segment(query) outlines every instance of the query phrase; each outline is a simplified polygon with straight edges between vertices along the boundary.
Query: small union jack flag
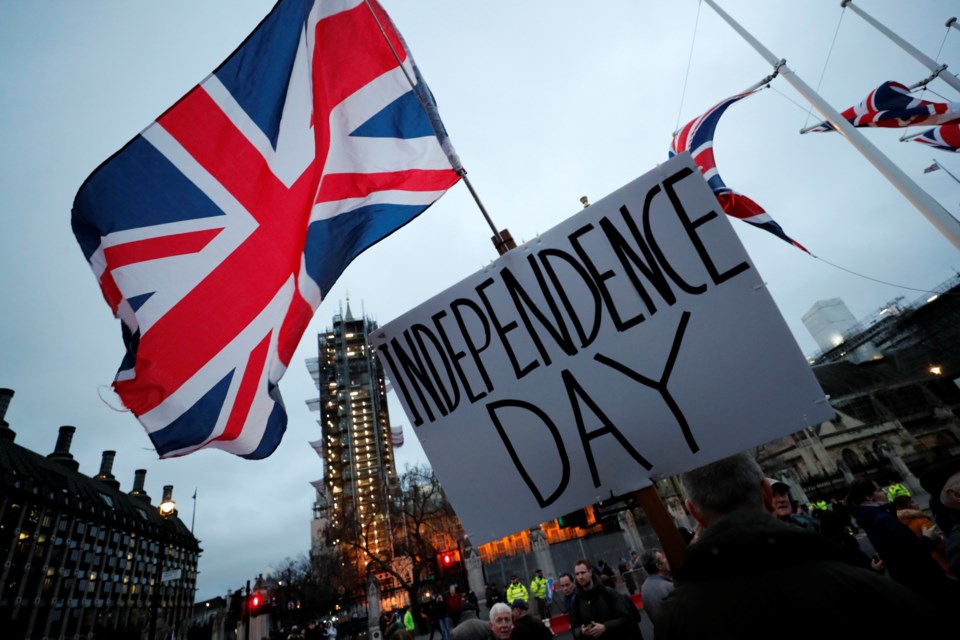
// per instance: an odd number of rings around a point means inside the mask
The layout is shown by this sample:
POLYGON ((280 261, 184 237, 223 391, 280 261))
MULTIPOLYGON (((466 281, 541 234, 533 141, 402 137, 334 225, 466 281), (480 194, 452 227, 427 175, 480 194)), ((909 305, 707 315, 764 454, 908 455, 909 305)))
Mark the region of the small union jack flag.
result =
MULTIPOLYGON (((856 127, 868 127, 899 128, 912 126, 941 124, 960 119, 960 103, 941 103, 922 100, 913 96, 905 85, 889 80, 871 92, 863 102, 847 109, 840 115, 856 127)), ((806 130, 812 132, 834 131, 834 127, 828 121, 806 130)))
POLYGON ((725 185, 717 170, 713 149, 713 141, 717 125, 721 117, 728 107, 753 92, 747 92, 725 99, 700 116, 690 121, 674 135, 669 152, 669 158, 688 150, 701 171, 726 214, 767 231, 802 250, 809 253, 802 245, 786 235, 781 226, 761 207, 751 199, 734 191, 725 185))
POLYGON ((437 115, 432 98, 398 32, 376 0, 281 0, 242 45, 215 71, 89 176, 74 199, 73 230, 114 314, 121 319, 126 354, 113 385, 121 400, 141 421, 161 457, 181 456, 203 447, 219 448, 253 460, 268 456, 278 446, 287 422, 278 384, 314 311, 342 271, 358 254, 416 217, 459 180, 459 164, 437 115))
POLYGON ((933 128, 914 138, 914 141, 925 144, 933 148, 954 152, 960 152, 960 122, 956 122, 933 128))

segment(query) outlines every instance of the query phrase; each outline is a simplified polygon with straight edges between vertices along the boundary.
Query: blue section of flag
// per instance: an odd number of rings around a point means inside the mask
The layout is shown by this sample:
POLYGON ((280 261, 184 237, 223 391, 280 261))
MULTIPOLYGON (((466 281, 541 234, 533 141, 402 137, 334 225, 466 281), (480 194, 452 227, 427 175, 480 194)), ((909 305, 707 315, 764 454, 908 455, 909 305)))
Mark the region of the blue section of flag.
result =
POLYGON ((349 135, 353 136, 410 139, 435 135, 433 128, 416 94, 412 90, 393 102, 368 120, 349 135))
POLYGON ((142 227, 223 215, 222 211, 201 190, 174 167, 172 163, 139 134, 121 151, 89 177, 75 199, 72 226, 85 257, 89 260, 100 244, 101 236, 142 227))
POLYGON ((356 209, 346 214, 312 223, 308 230, 304 255, 307 272, 325 292, 332 286, 337 275, 327 268, 328 264, 348 264, 365 249, 409 222, 422 212, 426 207, 419 205, 377 204, 356 209))
POLYGON ((301 1, 279 2, 274 9, 245 41, 215 72, 216 76, 272 143, 276 147, 291 72, 312 2, 301 1))
POLYGON ((165 427, 149 435, 157 451, 161 455, 200 444, 211 435, 226 399, 234 373, 232 370, 184 413, 165 427))

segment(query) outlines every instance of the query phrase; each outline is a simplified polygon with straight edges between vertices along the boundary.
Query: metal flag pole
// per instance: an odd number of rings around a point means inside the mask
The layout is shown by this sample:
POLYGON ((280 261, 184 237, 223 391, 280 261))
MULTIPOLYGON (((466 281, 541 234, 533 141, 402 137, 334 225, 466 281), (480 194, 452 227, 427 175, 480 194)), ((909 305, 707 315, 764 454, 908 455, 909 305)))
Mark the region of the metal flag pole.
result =
POLYGON ((956 17, 951 17, 946 21, 945 26, 948 28, 954 28, 960 31, 960 25, 958 25, 956 17))
MULTIPOLYGON (((841 0, 841 7, 845 8, 849 7, 854 12, 930 70, 935 76, 939 76, 956 90, 960 91, 960 79, 949 73, 945 73, 947 69, 947 64, 938 65, 935 61, 924 54, 858 7, 850 0, 841 0)), ((952 18, 946 24, 947 28, 951 26, 951 21, 955 24, 957 18, 952 18)))
POLYGON ((960 179, 951 172, 944 166, 935 159, 933 159, 933 163, 941 170, 948 174, 956 183, 960 184, 960 179))
POLYGON ((960 222, 923 190, 903 171, 885 156, 844 118, 786 66, 786 61, 775 56, 712 0, 703 0, 762 56, 807 100, 889 181, 927 218, 954 247, 960 250, 960 222))
MULTIPOLYGON (((467 177, 467 172, 460 162, 452 148, 441 143, 454 170, 462 179, 493 233, 492 241, 499 255, 505 254, 509 250, 517 247, 508 230, 498 230, 492 220, 469 179, 467 177)), ((368 0, 363 0, 365 4, 408 82, 415 95, 426 113, 432 125, 434 124, 434 118, 430 118, 431 109, 425 102, 413 79, 408 71, 404 66, 399 54, 388 36, 380 19, 368 0)), ((408 57, 413 59, 408 50, 408 57)), ((403 40, 400 35, 401 43, 403 40)))

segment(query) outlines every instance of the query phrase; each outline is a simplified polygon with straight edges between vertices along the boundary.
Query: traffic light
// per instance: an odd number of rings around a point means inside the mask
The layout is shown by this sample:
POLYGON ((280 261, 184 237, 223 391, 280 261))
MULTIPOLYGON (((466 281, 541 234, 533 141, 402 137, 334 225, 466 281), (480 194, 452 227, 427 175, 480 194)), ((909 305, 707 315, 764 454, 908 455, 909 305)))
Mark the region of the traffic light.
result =
POLYGON ((437 563, 440 575, 460 572, 461 567, 461 558, 460 551, 455 549, 440 552, 437 557, 437 563))
POLYGON ((587 523, 587 515, 585 509, 580 509, 561 516, 556 519, 560 528, 574 527, 586 527, 587 523))
POLYGON ((265 612, 266 608, 265 596, 259 592, 254 592, 249 596, 248 605, 249 616, 252 618, 256 617, 265 612))

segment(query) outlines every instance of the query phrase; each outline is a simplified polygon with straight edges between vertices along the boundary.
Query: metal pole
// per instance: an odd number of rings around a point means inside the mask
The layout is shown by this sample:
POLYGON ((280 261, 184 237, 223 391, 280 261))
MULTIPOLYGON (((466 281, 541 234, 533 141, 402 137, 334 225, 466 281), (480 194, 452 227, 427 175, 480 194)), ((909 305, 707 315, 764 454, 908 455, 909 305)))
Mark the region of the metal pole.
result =
POLYGON ((250 640, 250 620, 251 620, 249 607, 251 594, 250 581, 246 580, 246 594, 244 598, 242 607, 244 623, 244 636, 245 640, 250 640))
POLYGON ((960 185, 960 180, 943 165, 935 159, 932 161, 942 170, 946 173, 956 182, 960 185))
POLYGON ((163 561, 166 554, 166 542, 161 540, 160 555, 157 562, 157 567, 153 595, 152 593, 151 613, 148 640, 156 640, 157 621, 159 609, 159 598, 163 567, 163 561))
POLYGON ((956 17, 951 17, 946 21, 945 26, 948 28, 954 28, 960 31, 960 25, 958 25, 956 17))
POLYGON ((886 157, 844 118, 786 66, 785 60, 777 58, 712 0, 703 0, 762 56, 806 99, 889 181, 928 219, 956 248, 960 250, 960 222, 915 183, 909 176, 886 157))
MULTIPOLYGON (((938 75, 955 89, 960 91, 960 79, 948 73, 943 73, 948 68, 946 64, 940 65, 907 42, 859 8, 850 0, 841 0, 841 7, 848 7, 854 12, 926 67, 932 72, 938 75)), ((951 26, 949 20, 945 26, 951 26)), ((956 18, 950 19, 955 22, 956 18)))

